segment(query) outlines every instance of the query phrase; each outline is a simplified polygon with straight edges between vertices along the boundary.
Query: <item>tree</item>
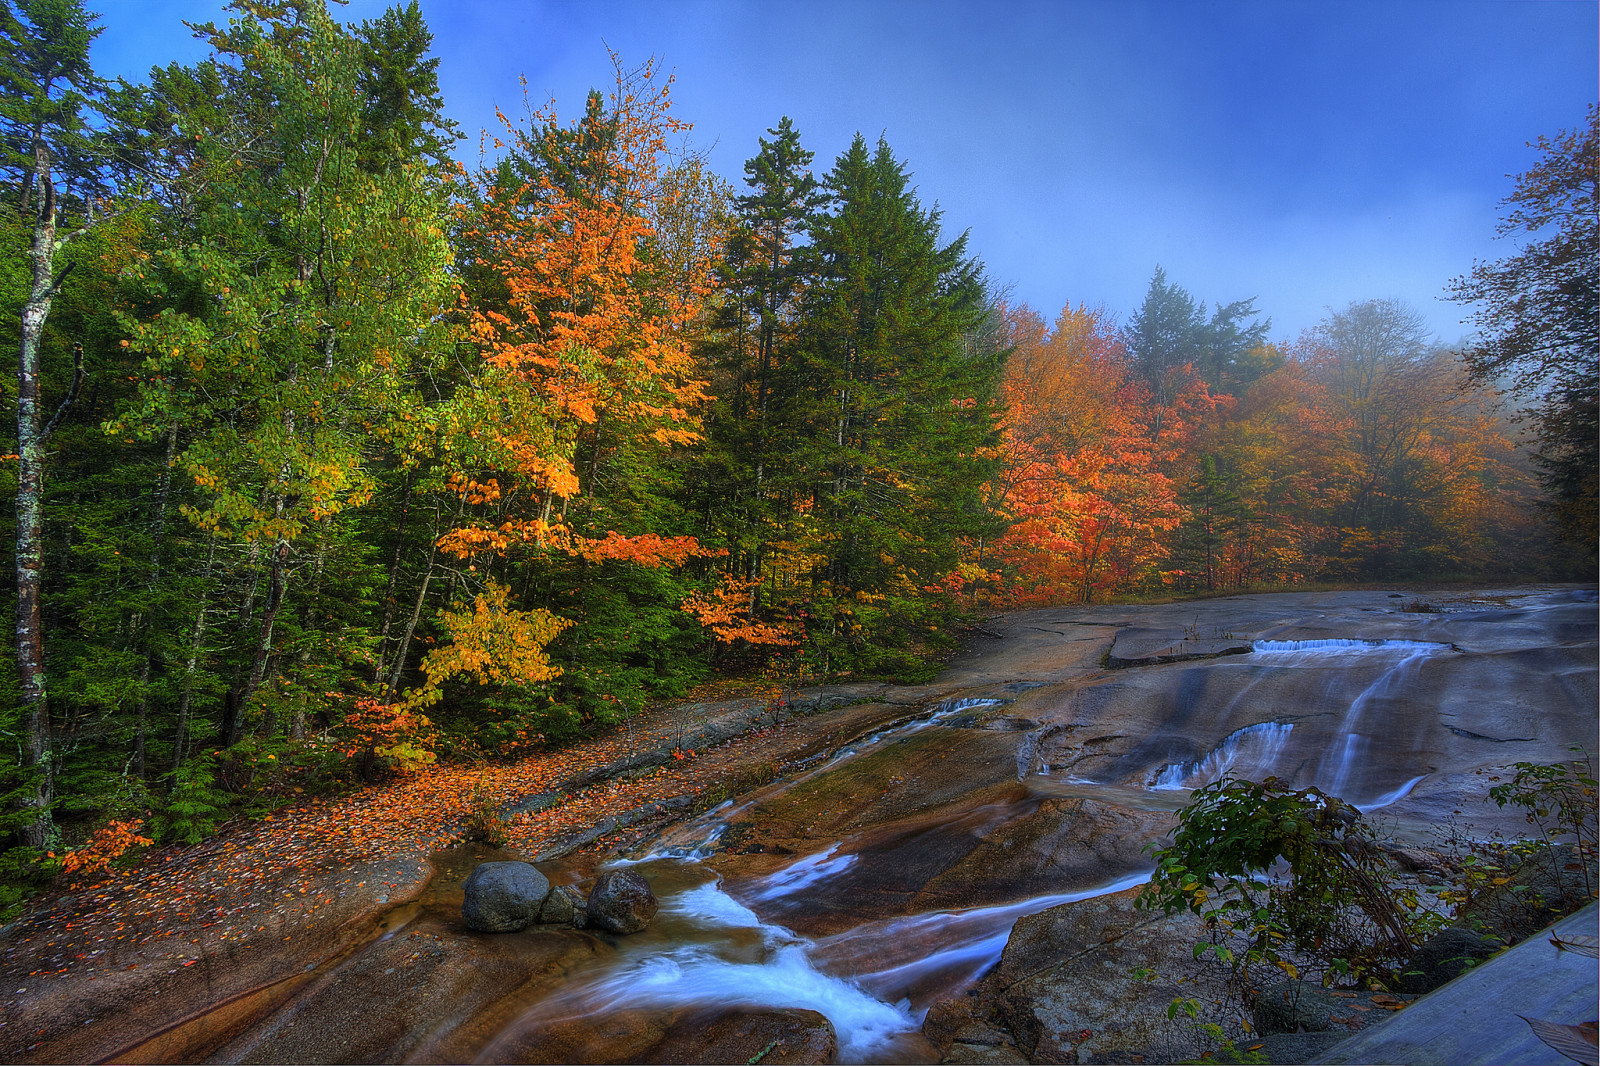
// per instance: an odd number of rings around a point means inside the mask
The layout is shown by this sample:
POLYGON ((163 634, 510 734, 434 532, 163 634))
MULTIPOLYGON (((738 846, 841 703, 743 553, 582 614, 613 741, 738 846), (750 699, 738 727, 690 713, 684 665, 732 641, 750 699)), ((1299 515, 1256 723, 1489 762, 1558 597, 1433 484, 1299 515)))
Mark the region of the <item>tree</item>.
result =
POLYGON ((444 116, 437 77, 438 58, 425 58, 433 40, 415 0, 402 7, 391 7, 378 19, 363 22, 353 31, 361 47, 356 79, 363 98, 359 157, 361 166, 372 171, 425 158, 433 168, 441 170, 453 167, 449 152, 461 135, 457 123, 444 116))
POLYGON ((915 663, 910 651, 884 648, 925 638, 943 617, 936 590, 959 567, 962 541, 994 533, 994 518, 983 508, 983 487, 995 469, 997 387, 1005 352, 973 341, 989 311, 979 264, 966 254, 966 236, 943 242, 938 211, 921 208, 904 168, 883 139, 871 150, 859 134, 826 176, 833 209, 812 228, 820 277, 803 301, 807 335, 791 368, 804 399, 796 410, 799 468, 810 481, 809 507, 817 522, 810 579, 821 622, 814 634, 832 655, 866 666, 915 663))
POLYGON ((785 116, 745 166, 747 193, 734 199, 736 226, 727 244, 721 304, 713 321, 717 348, 711 354, 721 375, 708 419, 708 452, 699 471, 710 508, 723 519, 730 552, 728 571, 749 581, 753 605, 759 598, 765 560, 793 513, 793 487, 780 469, 789 448, 774 435, 791 420, 795 378, 788 367, 801 330, 798 300, 816 269, 803 244, 826 199, 809 168, 814 154, 801 148, 799 134, 785 116))
MULTIPOLYGON (((192 434, 176 461, 204 493, 187 513, 201 530, 248 548, 249 592, 241 617, 246 643, 226 695, 222 740, 237 744, 254 725, 270 735, 276 727, 273 709, 257 700, 276 656, 295 571, 321 584, 333 546, 349 535, 334 524, 347 511, 367 503, 376 487, 368 459, 408 406, 406 379, 430 352, 450 291, 440 191, 426 167, 398 163, 374 173, 359 165, 366 110, 360 84, 362 49, 319 3, 238 18, 225 30, 204 26, 221 68, 230 118, 220 129, 201 131, 205 192, 196 202, 192 229, 136 271, 154 314, 125 317, 130 349, 146 356, 141 396, 114 424, 135 436, 162 433, 179 423, 192 434), (254 618, 258 564, 265 570, 266 593, 254 618)), ((305 611, 293 624, 308 657, 317 621, 305 611)), ((290 732, 302 732, 303 701, 290 732)))
MULTIPOLYGON (((1197 303, 1185 289, 1168 281, 1165 270, 1158 266, 1141 307, 1129 320, 1124 341, 1158 404, 1169 405, 1191 375, 1200 377, 1212 393, 1236 394, 1273 366, 1271 352, 1264 347, 1271 320, 1255 320, 1254 298, 1218 305, 1208 319, 1204 303, 1197 303)), ((1162 427, 1158 419, 1153 428, 1159 434, 1162 427)))
POLYGON ((57 256, 95 223, 95 198, 104 194, 101 165, 85 113, 104 92, 89 63, 89 46, 99 32, 80 0, 19 0, 16 13, 0 7, 0 34, 7 46, 0 70, 0 126, 6 147, 6 167, 17 174, 18 213, 30 229, 26 254, 32 279, 21 312, 17 385, 16 606, 15 648, 21 701, 26 719, 25 768, 36 775, 32 791, 21 800, 30 817, 21 832, 26 845, 42 847, 48 839, 53 788, 41 594, 45 575, 43 544, 45 446, 82 381, 82 348, 75 347, 76 367, 68 394, 54 415, 46 419, 40 374, 44 328, 66 273, 56 274, 57 256))
POLYGON ((1194 378, 1168 408, 1152 403, 1150 389, 1103 311, 1067 307, 1047 334, 1043 320, 1024 307, 1010 312, 1015 349, 1007 360, 1002 386, 1005 408, 1002 468, 991 483, 996 504, 1012 517, 1013 525, 994 545, 994 554, 1010 575, 1007 603, 1030 605, 1092 600, 1110 591, 1128 588, 1149 575, 1165 548, 1164 537, 1180 520, 1172 467, 1188 434, 1173 412, 1210 411, 1209 398, 1194 378), (1167 419, 1169 430, 1158 439, 1151 425, 1157 419, 1167 419))
MULTIPOLYGON (((711 264, 695 248, 704 241, 677 227, 695 213, 683 197, 709 185, 669 166, 668 138, 687 127, 670 115, 670 79, 658 80, 650 63, 630 71, 618 64, 610 98, 592 92, 579 119, 561 125, 552 112, 531 110, 526 125, 502 118, 507 157, 474 177, 463 228, 471 377, 435 415, 444 433, 446 488, 462 503, 462 515, 438 545, 463 563, 459 594, 485 596, 489 572, 499 570, 518 601, 557 613, 569 625, 561 636, 559 697, 590 722, 616 720, 641 700, 682 685, 685 647, 699 628, 680 607, 689 589, 673 575, 690 560, 716 554, 689 534, 677 488, 677 450, 698 443, 703 383, 696 375, 688 340, 711 284, 711 264), (670 241, 654 227, 657 218, 675 225, 670 241)), ((552 691, 532 678, 527 693, 497 692, 492 698, 548 704, 552 691)))
POLYGON ((1517 176, 1496 231, 1501 238, 1525 233, 1531 239, 1518 254, 1497 261, 1476 263, 1471 273, 1451 282, 1451 299, 1478 307, 1472 312, 1481 337, 1466 353, 1471 375, 1478 382, 1504 381, 1514 393, 1528 399, 1539 447, 1536 459, 1555 520, 1563 537, 1593 556, 1597 535, 1597 480, 1600 476, 1600 215, 1600 105, 1591 104, 1583 126, 1531 143, 1543 156, 1531 169, 1517 176))

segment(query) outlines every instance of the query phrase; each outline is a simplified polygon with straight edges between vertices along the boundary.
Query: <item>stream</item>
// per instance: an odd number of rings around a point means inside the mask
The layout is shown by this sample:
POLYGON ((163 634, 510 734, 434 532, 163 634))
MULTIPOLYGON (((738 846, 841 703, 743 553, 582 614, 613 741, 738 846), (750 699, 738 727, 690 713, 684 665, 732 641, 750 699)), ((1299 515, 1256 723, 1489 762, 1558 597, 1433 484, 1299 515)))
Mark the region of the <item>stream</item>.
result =
MULTIPOLYGON (((957 994, 997 963, 1018 917, 1142 884, 1151 869, 1145 846, 1163 837, 1192 790, 1227 773, 1319 787, 1417 834, 1436 826, 1440 802, 1462 804, 1467 775, 1522 757, 1557 757, 1573 743, 1595 745, 1594 611, 1592 599, 1567 594, 1407 618, 1368 592, 1340 617, 1323 610, 1254 620, 1249 641, 1215 657, 1106 671, 1097 666, 1118 631, 1091 610, 1015 615, 1012 630, 1045 633, 988 677, 960 662, 947 674, 961 684, 890 726, 700 816, 674 825, 609 865, 631 867, 650 881, 662 908, 647 931, 624 938, 561 930, 478 938, 459 929, 460 884, 471 863, 443 865, 423 899, 390 916, 387 931, 212 1055, 215 1061, 464 1060, 483 1062, 639 1061, 678 1024, 702 1025, 729 1012, 800 1009, 823 1014, 837 1033, 839 1061, 913 1062, 936 1054, 920 1030, 929 1005, 957 994), (411 1025, 379 1043, 296 1044, 285 1035, 331 1011, 328 1003, 416 965, 438 941, 436 975, 341 1005, 346 1019, 365 1002, 411 1013, 411 1025), (477 958, 459 973, 448 960, 466 944, 477 958)), ((557 863, 545 868, 554 884, 574 882, 580 874, 557 863)), ((1160 647, 1162 632, 1144 628, 1139 639, 1160 647)), ((1173 648, 1189 635, 1175 626, 1173 648)))

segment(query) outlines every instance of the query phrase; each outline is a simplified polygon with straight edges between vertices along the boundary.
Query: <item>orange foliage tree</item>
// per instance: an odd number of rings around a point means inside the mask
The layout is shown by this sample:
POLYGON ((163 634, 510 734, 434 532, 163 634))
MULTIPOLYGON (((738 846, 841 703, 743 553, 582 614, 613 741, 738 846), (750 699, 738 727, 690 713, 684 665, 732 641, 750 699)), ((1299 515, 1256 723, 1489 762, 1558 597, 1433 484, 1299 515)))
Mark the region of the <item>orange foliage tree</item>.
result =
MULTIPOLYGON (((476 597, 476 607, 456 609, 445 616, 456 650, 435 649, 424 664, 429 680, 410 700, 434 700, 448 677, 530 690, 562 674, 528 667, 568 625, 585 647, 609 641, 583 613, 582 593, 607 579, 627 588, 651 584, 629 576, 637 568, 674 570, 712 553, 688 533, 672 531, 656 486, 676 450, 699 440, 698 408, 705 396, 689 352, 689 336, 711 284, 715 223, 696 211, 695 197, 718 192, 695 167, 671 164, 669 140, 687 126, 670 116, 669 83, 649 65, 618 73, 609 99, 592 92, 580 119, 560 124, 553 106, 530 110, 523 124, 500 115, 503 160, 472 178, 460 230, 467 295, 461 311, 476 359, 453 399, 435 411, 444 487, 459 500, 458 518, 437 544, 464 564, 456 570, 458 592, 476 597), (494 639, 465 640, 493 623, 494 639)), ((676 614, 681 592, 660 596, 676 614)))
POLYGON ((1016 519, 1010 531, 994 545, 993 555, 1011 575, 1001 599, 1015 605, 1091 600, 1113 590, 1126 589, 1152 576, 1164 550, 1163 535, 1181 519, 1172 470, 1199 419, 1216 404, 1193 375, 1159 409, 1135 373, 1104 311, 1067 307, 1048 332, 1041 318, 1025 306, 1007 311, 1016 345, 1005 372, 1004 470, 992 485, 992 499, 1016 519))

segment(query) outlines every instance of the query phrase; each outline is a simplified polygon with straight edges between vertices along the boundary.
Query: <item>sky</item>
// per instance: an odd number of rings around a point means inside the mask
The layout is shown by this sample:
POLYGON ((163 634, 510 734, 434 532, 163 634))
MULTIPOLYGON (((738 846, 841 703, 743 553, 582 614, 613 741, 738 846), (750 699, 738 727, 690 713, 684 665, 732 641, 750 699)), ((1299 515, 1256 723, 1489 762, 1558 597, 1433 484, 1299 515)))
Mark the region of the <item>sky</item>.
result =
MULTIPOLYGON (((689 142, 743 192, 743 163, 782 116, 790 116, 822 175, 857 132, 885 139, 910 172, 924 206, 939 206, 948 238, 965 231, 991 282, 1050 318, 1067 304, 1106 307, 1123 322, 1141 303, 1156 266, 1208 306, 1252 296, 1285 342, 1357 300, 1400 298, 1416 308, 1439 341, 1455 344, 1471 333, 1467 310, 1444 299, 1448 282, 1480 261, 1515 254, 1515 238, 1495 239, 1500 202, 1539 154, 1527 142, 1579 126, 1600 91, 1600 6, 1592 0, 1220 0, 1003 2, 772 0, 420 0, 434 39, 446 112, 472 134, 460 153, 470 164, 496 107, 523 114, 523 95, 575 117, 588 90, 611 86, 613 51, 627 67, 653 57, 675 76, 673 115, 694 124, 689 142)), ((204 58, 182 21, 224 20, 220 0, 89 0, 105 28, 92 53, 98 74, 143 81, 151 65, 204 58)), ((353 0, 338 15, 347 22, 378 16, 387 2, 353 0)))

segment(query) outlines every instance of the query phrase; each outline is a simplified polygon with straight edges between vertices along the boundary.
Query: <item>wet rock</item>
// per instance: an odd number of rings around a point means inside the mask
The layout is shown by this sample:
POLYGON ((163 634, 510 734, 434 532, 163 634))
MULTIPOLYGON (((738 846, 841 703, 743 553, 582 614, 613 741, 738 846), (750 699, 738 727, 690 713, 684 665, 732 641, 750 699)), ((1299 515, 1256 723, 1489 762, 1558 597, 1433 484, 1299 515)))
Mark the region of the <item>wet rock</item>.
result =
POLYGON ((1444 872, 1444 864, 1440 857, 1434 852, 1415 847, 1393 847, 1385 849, 1386 854, 1402 869, 1407 871, 1431 874, 1440 874, 1444 872))
POLYGON ((1140 1054, 1147 1062, 1178 1061, 1192 1057, 1191 1040, 1179 1025, 1167 1020, 1167 1007, 1174 998, 1200 995, 1210 999, 1222 991, 1194 983, 1217 977, 1202 970, 1185 970, 1184 959, 1192 957, 1190 947, 1204 932, 1198 920, 1186 915, 1163 917, 1132 909, 1137 890, 1063 905, 1019 919, 992 980, 1002 989, 997 1000, 1001 1021, 1028 1060, 1036 1062, 1121 1062, 1140 1054))
POLYGON ((585 901, 581 892, 572 886, 558 886, 550 891, 541 908, 538 919, 539 923, 569 925, 574 923, 574 917, 584 908, 585 901))
POLYGON ((629 934, 644 929, 658 911, 658 902, 643 877, 630 870, 604 872, 597 880, 589 895, 585 908, 587 924, 616 934, 629 934))
POLYGON ((635 1061, 646 1063, 679 1064, 708 1063, 813 1064, 832 1063, 839 1047, 833 1025, 820 1013, 800 1008, 725 1012, 709 1018, 700 1013, 672 1024, 661 1041, 635 1061))
POLYGON ((480 863, 465 882, 461 914, 467 928, 481 932, 497 933, 519 931, 535 921, 550 890, 548 879, 530 864, 514 861, 480 863))
POLYGON ((1331 1029, 1334 1012, 1341 1008, 1340 1001, 1325 990, 1298 980, 1284 980, 1266 988, 1259 995, 1253 1013, 1254 1025, 1260 1034, 1309 1032, 1320 1033, 1331 1029))
POLYGON ((968 1064, 968 1066, 980 1066, 980 1064, 1000 1064, 1004 1066, 1011 1064, 1025 1064, 1030 1061, 1012 1044, 994 1045, 959 1041, 950 1045, 939 1061, 943 1064, 968 1064))

